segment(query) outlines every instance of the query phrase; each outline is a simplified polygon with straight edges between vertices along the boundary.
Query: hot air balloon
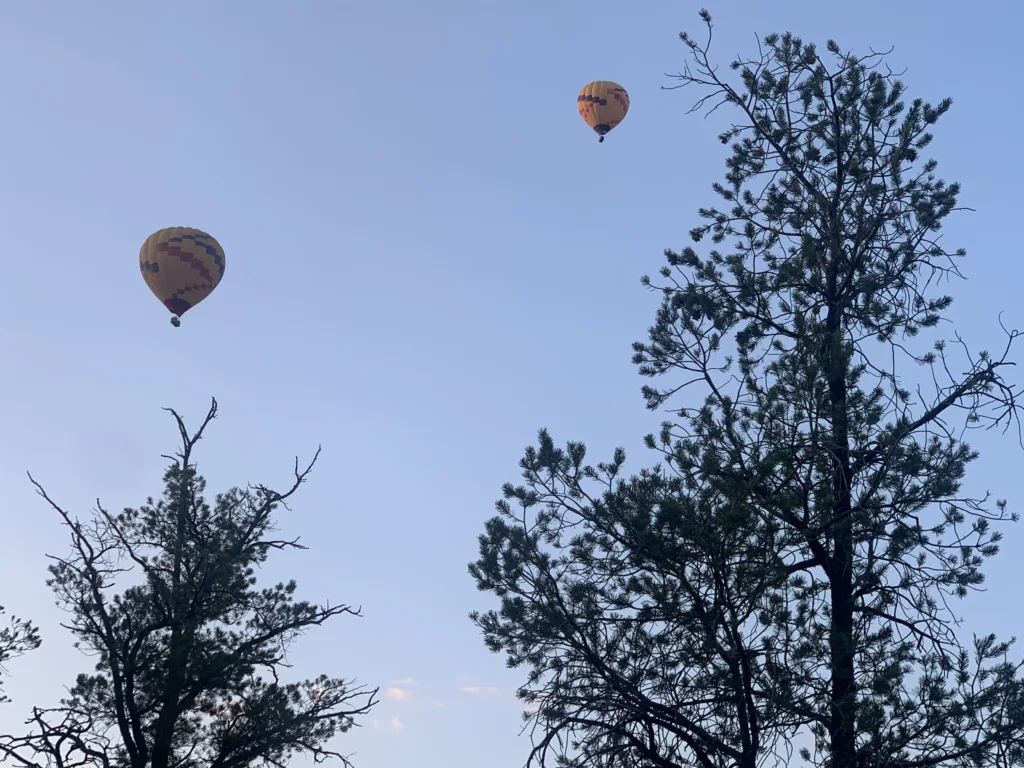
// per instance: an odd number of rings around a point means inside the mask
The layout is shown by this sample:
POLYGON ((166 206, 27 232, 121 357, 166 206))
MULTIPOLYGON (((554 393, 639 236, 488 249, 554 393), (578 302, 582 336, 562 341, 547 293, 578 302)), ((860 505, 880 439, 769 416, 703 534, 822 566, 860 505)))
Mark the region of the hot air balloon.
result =
POLYGON ((629 97, 625 89, 612 81, 596 81, 588 84, 580 91, 577 102, 580 115, 593 130, 600 135, 599 143, 604 141, 604 136, 623 120, 629 108, 629 97))
POLYGON ((154 294, 172 314, 171 323, 176 327, 180 326, 180 316, 210 295, 220 282, 225 270, 225 257, 223 248, 212 236, 200 230, 186 227, 173 227, 159 230, 148 237, 140 251, 140 267, 144 280, 154 294))

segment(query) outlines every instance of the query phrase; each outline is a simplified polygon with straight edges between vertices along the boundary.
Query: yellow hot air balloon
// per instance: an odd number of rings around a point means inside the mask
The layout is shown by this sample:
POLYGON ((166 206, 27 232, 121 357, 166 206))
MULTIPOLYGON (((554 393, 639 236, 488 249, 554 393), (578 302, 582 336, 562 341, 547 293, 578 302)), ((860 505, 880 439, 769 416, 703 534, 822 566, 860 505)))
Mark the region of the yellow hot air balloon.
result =
POLYGON ((629 108, 629 97, 625 89, 612 81, 596 81, 588 84, 580 91, 577 102, 580 115, 600 137, 599 142, 604 142, 604 136, 623 120, 629 108))
POLYGON ((186 227, 173 227, 160 230, 150 235, 140 250, 140 268, 144 279, 149 288, 173 315, 170 322, 176 327, 180 326, 180 316, 210 295, 220 282, 225 270, 225 257, 223 248, 212 236, 200 230, 186 227))

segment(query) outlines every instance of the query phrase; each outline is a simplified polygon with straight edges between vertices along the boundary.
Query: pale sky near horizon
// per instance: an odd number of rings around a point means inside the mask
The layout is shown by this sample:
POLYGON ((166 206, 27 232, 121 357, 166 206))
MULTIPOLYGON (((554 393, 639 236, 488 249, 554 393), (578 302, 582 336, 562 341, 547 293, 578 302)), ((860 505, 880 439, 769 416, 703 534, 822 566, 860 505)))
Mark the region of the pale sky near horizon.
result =
MULTIPOLYGON (((280 520, 283 534, 300 536, 310 550, 271 558, 265 580, 297 578, 302 598, 363 605, 364 619, 339 619, 298 641, 293 675, 343 674, 391 692, 357 730, 334 743, 361 768, 518 768, 529 753, 513 691, 526 677, 486 650, 466 613, 493 605, 465 572, 503 481, 518 479, 517 461, 541 425, 557 440, 584 439, 597 460, 624 444, 633 470, 653 461, 639 446, 662 417, 645 411, 629 344, 644 337, 659 302, 637 280, 661 267, 665 247, 680 248, 723 173, 726 150, 714 138, 727 116, 685 115, 697 93, 661 90, 686 61, 679 30, 704 35, 695 4, 668 2, 434 0, 142 3, 108 0, 101 3, 13 2, 0 6, 0 62, 4 70, 0 209, 6 289, 0 311, 0 515, 0 604, 41 624, 44 648, 11 664, 0 728, 11 728, 32 704, 51 704, 90 662, 73 650, 45 584, 46 554, 66 551, 64 531, 27 482, 27 469, 61 502, 82 516, 98 498, 115 510, 154 495, 177 433, 163 406, 175 407, 194 425, 215 395, 222 409, 197 454, 212 493, 248 481, 284 482, 296 454, 305 459, 322 443, 321 463, 280 520), (223 283, 175 329, 138 274, 137 251, 150 231, 175 224, 205 228, 224 245, 228 263, 223 283), (576 113, 576 92, 591 79, 615 79, 631 93, 630 115, 601 146, 576 113)), ((708 5, 717 22, 713 57, 722 64, 756 50, 756 35, 789 30, 822 46, 829 37, 858 52, 896 47, 889 61, 904 73, 911 97, 955 100, 932 148, 942 177, 963 182, 962 203, 978 210, 951 220, 945 237, 970 251, 951 314, 976 349, 1002 346, 997 317, 1023 328, 1021 248, 1014 238, 1020 201, 1018 40, 1024 12, 1014 3, 861 2, 852 7, 801 0, 708 5)), ((1016 598, 1024 531, 1015 528, 989 570, 990 590, 963 605, 971 629, 1009 635, 1020 625, 1005 603, 1016 598)), ((1011 436, 984 435, 968 487, 1024 502, 1015 482, 1023 455, 1011 436)))

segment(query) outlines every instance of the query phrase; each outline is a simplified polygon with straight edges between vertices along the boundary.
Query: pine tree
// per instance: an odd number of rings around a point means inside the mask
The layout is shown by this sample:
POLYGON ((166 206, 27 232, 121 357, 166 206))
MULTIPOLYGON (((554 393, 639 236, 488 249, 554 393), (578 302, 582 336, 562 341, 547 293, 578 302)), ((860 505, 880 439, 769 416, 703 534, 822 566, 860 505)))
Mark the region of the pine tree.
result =
POLYGON ((934 289, 940 278, 956 277, 965 251, 948 251, 939 241, 940 224, 958 207, 959 186, 935 177, 936 161, 921 158, 950 102, 905 101, 905 86, 885 65, 885 54, 853 55, 829 40, 826 53, 790 34, 766 36, 757 57, 732 63, 738 83, 721 74, 709 57, 712 17, 702 10, 708 43, 681 35, 695 63, 680 75, 680 85, 706 89, 694 109, 731 109, 737 120, 719 138, 731 148, 725 181, 713 187, 725 205, 701 209, 692 241, 712 240, 708 253, 668 251, 661 284, 643 278, 663 299, 647 342, 636 344, 634 361, 644 377, 676 376, 670 386, 642 388, 649 409, 665 408, 671 418, 646 443, 661 456, 656 466, 625 478, 621 449, 611 461, 589 466, 581 442, 558 449, 546 431, 521 462, 525 484, 506 487, 470 570, 481 589, 500 597, 500 609, 471 614, 489 647, 529 673, 520 691, 537 738, 530 758, 566 766, 751 767, 772 759, 800 733, 814 737, 802 760, 831 768, 1024 765, 1024 687, 1011 645, 986 633, 965 639, 950 605, 983 583, 982 564, 998 552, 999 524, 1016 520, 1003 503, 963 493, 964 472, 978 454, 963 440, 965 428, 1018 427, 1018 389, 1004 378, 1017 331, 1007 331, 1002 353, 972 352, 959 335, 944 341, 938 330, 953 301, 934 289), (680 391, 703 393, 700 407, 678 405, 680 391))
MULTIPOLYGON (((29 621, 16 616, 12 616, 8 627, 3 628, 0 632, 0 672, 5 671, 4 664, 9 661, 39 647, 42 642, 37 628, 29 621)), ((0 690, 0 704, 9 700, 0 690)), ((0 605, 0 616, 5 615, 5 608, 0 605)))
POLYGON ((261 485, 219 493, 211 506, 204 498, 206 485, 192 460, 193 450, 217 412, 215 399, 201 427, 192 435, 174 410, 182 447, 165 474, 163 497, 114 515, 100 505, 88 521, 80 521, 60 506, 33 480, 40 495, 57 512, 71 536, 71 553, 53 560, 48 583, 70 620, 67 625, 81 649, 97 659, 94 673, 81 673, 58 707, 33 709, 29 734, 0 736, 0 753, 13 765, 27 768, 89 766, 100 768, 229 768, 245 766, 284 766, 293 755, 304 754, 319 762, 330 757, 349 761, 326 746, 331 737, 348 729, 373 706, 375 694, 344 679, 325 675, 299 682, 283 682, 278 675, 287 665, 287 650, 300 635, 336 616, 360 614, 350 606, 320 606, 297 600, 295 581, 257 588, 256 571, 274 550, 305 549, 298 541, 274 538, 273 512, 287 502, 311 472, 319 454, 302 470, 296 460, 293 483, 283 492, 261 485))

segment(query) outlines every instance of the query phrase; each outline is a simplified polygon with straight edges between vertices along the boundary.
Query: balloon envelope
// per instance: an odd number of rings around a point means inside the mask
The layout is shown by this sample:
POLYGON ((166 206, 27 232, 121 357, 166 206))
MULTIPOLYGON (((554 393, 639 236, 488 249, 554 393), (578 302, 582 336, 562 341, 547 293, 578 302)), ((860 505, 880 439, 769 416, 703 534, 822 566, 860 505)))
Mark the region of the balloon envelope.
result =
POLYGON ((187 227, 173 227, 160 230, 150 235, 140 250, 140 268, 144 279, 149 288, 171 313, 179 318, 186 312, 207 297, 219 284, 225 269, 225 257, 223 249, 213 237, 200 230, 187 227))
POLYGON ((580 115, 593 130, 603 137, 623 120, 629 109, 629 97, 625 89, 616 83, 609 81, 596 81, 588 84, 580 91, 577 102, 580 115))

